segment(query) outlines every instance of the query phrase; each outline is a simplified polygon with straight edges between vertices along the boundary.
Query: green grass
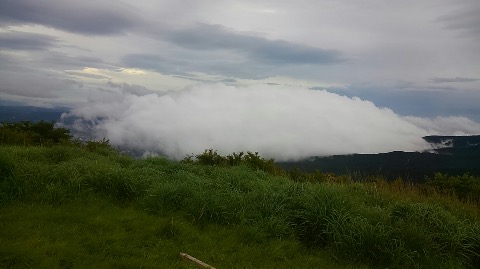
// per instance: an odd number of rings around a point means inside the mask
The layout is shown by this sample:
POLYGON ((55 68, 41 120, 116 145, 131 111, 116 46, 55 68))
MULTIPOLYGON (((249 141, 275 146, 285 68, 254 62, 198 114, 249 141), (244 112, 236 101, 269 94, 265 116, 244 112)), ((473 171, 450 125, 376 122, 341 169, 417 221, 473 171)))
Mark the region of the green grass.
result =
POLYGON ((191 264, 179 258, 179 252, 186 252, 218 268, 351 268, 353 266, 331 262, 326 254, 321 252, 312 252, 293 239, 275 239, 263 241, 255 238, 256 230, 250 227, 231 227, 211 224, 200 227, 195 225, 179 216, 172 215, 165 217, 151 215, 131 207, 121 207, 110 201, 93 197, 85 197, 74 202, 58 206, 34 205, 21 203, 3 207, 0 211, 0 237, 2 241, 0 248, 0 267, 5 268, 196 268, 191 264))
POLYGON ((92 149, 69 146, 39 147, 1 146, 0 152, 0 268, 194 268, 192 264, 179 259, 179 252, 185 252, 219 268, 473 268, 480 263, 480 229, 478 204, 462 202, 452 196, 427 191, 401 183, 323 183, 297 182, 243 166, 229 168, 172 162, 164 158, 132 159, 105 148, 92 149))

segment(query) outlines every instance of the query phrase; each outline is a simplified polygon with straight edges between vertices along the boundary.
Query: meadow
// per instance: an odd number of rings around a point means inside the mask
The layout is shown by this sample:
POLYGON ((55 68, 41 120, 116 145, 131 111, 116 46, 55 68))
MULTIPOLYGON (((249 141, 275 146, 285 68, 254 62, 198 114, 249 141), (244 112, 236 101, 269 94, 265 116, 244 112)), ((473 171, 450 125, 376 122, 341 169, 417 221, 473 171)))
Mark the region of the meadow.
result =
POLYGON ((270 161, 252 153, 221 156, 210 150, 176 163, 161 156, 135 160, 111 148, 106 141, 83 144, 61 141, 47 145, 0 145, 0 268, 198 268, 194 264, 179 258, 179 252, 185 252, 217 268, 476 268, 480 262, 480 207, 476 197, 458 195, 454 188, 443 188, 433 185, 414 185, 399 180, 388 182, 379 178, 356 182, 347 177, 321 173, 307 174, 277 170, 270 161))

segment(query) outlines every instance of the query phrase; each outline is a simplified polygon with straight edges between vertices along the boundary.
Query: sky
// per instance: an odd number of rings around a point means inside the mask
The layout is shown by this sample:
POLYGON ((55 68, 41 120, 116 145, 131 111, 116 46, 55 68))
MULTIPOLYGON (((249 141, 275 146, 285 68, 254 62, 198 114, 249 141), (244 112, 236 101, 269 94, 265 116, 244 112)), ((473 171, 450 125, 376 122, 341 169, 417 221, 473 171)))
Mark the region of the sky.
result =
MULTIPOLYGON (((1 0, 0 8, 0 101, 40 106, 65 106, 73 108, 69 115, 89 120, 92 131, 118 145, 125 144, 166 153, 175 158, 214 147, 225 152, 236 150, 257 150, 268 156, 284 159, 295 159, 316 155, 414 150, 424 148, 421 136, 433 134, 480 134, 480 8, 478 0, 410 0, 394 1, 372 0, 300 0, 296 1, 162 0, 113 1, 109 0, 1 0)), ((75 128, 87 128, 78 122, 75 128)))

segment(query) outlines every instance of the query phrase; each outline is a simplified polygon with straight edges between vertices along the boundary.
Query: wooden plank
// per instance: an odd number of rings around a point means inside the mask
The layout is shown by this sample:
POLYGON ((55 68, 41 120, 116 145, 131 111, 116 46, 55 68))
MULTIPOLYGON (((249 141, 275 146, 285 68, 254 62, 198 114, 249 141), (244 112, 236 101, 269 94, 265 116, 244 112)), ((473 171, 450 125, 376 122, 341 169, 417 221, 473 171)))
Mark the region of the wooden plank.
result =
POLYGON ((185 253, 180 253, 180 257, 181 257, 185 259, 191 261, 200 266, 204 268, 211 269, 215 269, 215 268, 197 259, 196 258, 185 253))

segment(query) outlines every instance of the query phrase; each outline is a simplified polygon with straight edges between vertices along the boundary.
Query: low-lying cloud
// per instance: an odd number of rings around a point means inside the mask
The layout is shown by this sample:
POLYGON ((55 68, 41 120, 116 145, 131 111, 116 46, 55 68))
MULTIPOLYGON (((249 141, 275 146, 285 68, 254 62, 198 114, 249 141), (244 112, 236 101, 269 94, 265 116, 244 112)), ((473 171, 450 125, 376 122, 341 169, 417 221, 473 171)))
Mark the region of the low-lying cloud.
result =
MULTIPOLYGON (((115 94, 109 93, 73 110, 64 117, 74 116, 93 124, 92 130, 97 138, 107 138, 113 144, 162 153, 176 159, 180 159, 191 153, 201 153, 204 149, 213 148, 224 154, 241 151, 258 151, 262 156, 282 160, 294 160, 314 156, 356 153, 375 153, 399 150, 414 151, 426 149, 429 145, 422 139, 423 136, 433 134, 448 134, 449 132, 480 133, 480 125, 470 126, 467 118, 462 118, 462 124, 456 124, 458 118, 438 118, 434 120, 401 116, 386 108, 380 108, 368 101, 347 97, 321 90, 263 85, 247 87, 237 87, 220 84, 204 84, 165 94, 154 93, 141 95, 126 92, 115 94)), ((76 128, 82 128, 77 122, 76 128)))

